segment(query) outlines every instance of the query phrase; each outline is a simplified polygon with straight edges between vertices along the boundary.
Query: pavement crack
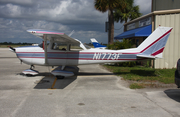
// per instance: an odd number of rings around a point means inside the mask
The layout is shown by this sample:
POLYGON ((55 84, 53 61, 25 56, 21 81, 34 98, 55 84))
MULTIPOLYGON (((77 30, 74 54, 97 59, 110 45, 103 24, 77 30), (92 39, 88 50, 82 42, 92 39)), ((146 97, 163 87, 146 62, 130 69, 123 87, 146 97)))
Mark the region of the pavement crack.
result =
POLYGON ((148 97, 147 93, 144 93, 141 95, 153 103, 157 106, 162 109, 166 112, 170 114, 172 117, 177 117, 175 116, 169 111, 155 102, 148 97))
POLYGON ((21 110, 28 97, 30 94, 28 94, 17 106, 15 110, 11 113, 11 117, 15 117, 19 110, 21 110))

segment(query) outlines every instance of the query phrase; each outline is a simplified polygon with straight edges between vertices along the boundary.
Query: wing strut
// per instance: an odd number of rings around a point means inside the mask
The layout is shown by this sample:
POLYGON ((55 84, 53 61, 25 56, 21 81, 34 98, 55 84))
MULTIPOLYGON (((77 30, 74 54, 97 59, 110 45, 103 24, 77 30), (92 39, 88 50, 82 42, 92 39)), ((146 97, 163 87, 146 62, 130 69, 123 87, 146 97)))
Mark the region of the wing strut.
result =
POLYGON ((45 65, 49 64, 47 62, 47 35, 45 34, 43 35, 44 39, 44 45, 45 57, 45 65))

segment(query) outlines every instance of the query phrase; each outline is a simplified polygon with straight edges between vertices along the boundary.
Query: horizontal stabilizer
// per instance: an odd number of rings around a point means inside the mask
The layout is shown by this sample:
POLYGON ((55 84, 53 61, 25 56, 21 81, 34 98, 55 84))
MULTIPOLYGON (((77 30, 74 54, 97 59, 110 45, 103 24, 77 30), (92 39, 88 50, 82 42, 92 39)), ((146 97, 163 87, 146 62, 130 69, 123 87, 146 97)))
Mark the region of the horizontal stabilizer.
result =
POLYGON ((145 58, 149 58, 153 59, 157 58, 155 56, 145 55, 137 55, 137 57, 145 58))
POLYGON ((154 59, 159 58, 164 58, 162 56, 162 52, 161 54, 155 56, 149 55, 138 54, 137 57, 146 58, 154 59))

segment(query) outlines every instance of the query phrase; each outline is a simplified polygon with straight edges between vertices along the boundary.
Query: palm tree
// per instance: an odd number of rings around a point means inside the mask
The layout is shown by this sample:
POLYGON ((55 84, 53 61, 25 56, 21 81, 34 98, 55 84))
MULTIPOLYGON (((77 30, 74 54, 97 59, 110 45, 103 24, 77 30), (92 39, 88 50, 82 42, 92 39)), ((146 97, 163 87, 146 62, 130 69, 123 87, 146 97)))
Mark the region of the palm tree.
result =
POLYGON ((108 11, 108 16, 109 26, 108 39, 108 43, 111 44, 113 43, 114 37, 114 18, 113 11, 114 9, 119 7, 124 8, 122 7, 127 5, 126 4, 125 0, 95 0, 94 3, 94 5, 96 9, 97 10, 104 13, 104 12, 108 11))
POLYGON ((139 13, 139 6, 137 5, 138 6, 133 6, 134 0, 127 0, 127 4, 125 8, 122 8, 120 7, 114 10, 114 21, 119 22, 120 20, 121 24, 124 20, 126 24, 129 18, 130 21, 131 20, 135 19, 136 18, 141 16, 143 14, 139 13))

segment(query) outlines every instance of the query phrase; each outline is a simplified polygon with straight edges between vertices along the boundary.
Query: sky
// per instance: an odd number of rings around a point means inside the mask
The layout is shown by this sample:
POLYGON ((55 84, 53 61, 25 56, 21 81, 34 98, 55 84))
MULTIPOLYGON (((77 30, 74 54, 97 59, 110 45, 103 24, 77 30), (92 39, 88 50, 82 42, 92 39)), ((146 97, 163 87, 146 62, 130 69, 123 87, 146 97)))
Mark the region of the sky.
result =
MULTIPOLYGON (((94 0, 36 0, 0 0, 0 42, 7 42, 20 43, 18 42, 25 43, 23 42, 32 43, 40 43, 42 40, 25 31, 31 29, 38 29, 51 30, 55 31, 62 32, 68 35, 74 30, 72 37, 78 39, 84 43, 90 43, 90 38, 95 38, 101 43, 108 43, 108 34, 105 30, 105 22, 108 21, 108 12, 103 13, 98 11, 94 8, 94 0)), ((134 0, 134 5, 139 5, 140 11, 143 15, 147 14, 151 12, 151 0, 134 0)), ((123 32, 123 25, 119 22, 114 24, 115 25, 114 36, 115 36, 123 32)))

